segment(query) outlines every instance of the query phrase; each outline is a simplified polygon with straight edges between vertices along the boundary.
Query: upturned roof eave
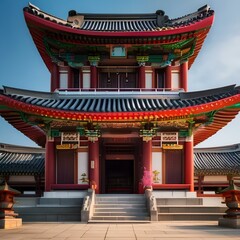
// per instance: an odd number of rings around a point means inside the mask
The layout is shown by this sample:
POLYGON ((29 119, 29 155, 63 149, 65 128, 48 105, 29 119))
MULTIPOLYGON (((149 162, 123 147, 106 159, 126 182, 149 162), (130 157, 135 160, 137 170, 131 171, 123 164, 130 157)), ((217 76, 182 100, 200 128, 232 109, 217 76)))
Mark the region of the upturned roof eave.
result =
POLYGON ((85 30, 74 28, 67 27, 44 19, 31 14, 27 12, 24 12, 24 16, 27 23, 29 27, 35 25, 40 27, 44 29, 51 30, 55 32, 57 31, 65 33, 88 36, 111 37, 159 37, 164 36, 181 34, 190 32, 194 32, 198 30, 211 27, 214 19, 214 15, 208 17, 198 22, 190 24, 186 26, 175 28, 168 29, 164 28, 159 30, 149 31, 95 31, 85 30))

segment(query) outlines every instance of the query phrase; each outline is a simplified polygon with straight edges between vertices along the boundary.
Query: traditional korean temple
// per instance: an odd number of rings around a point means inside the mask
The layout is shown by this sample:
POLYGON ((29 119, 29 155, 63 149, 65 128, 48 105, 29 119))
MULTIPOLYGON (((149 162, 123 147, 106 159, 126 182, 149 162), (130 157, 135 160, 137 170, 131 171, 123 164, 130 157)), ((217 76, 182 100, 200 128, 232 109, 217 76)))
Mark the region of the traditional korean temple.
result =
POLYGON ((32 38, 46 66, 51 73, 50 92, 31 91, 4 86, 0 93, 0 114, 8 122, 40 146, 45 148, 45 191, 62 190, 83 190, 90 187, 95 188, 97 193, 141 193, 145 185, 152 185, 153 189, 183 189, 194 192, 194 160, 193 147, 213 135, 233 119, 240 111, 240 88, 234 85, 188 93, 188 72, 199 52, 214 20, 214 11, 206 5, 195 12, 176 19, 170 19, 161 9, 152 14, 88 14, 69 11, 68 20, 60 19, 42 11, 30 3, 24 10, 24 16, 32 38), (153 182, 148 180, 153 174, 153 182))

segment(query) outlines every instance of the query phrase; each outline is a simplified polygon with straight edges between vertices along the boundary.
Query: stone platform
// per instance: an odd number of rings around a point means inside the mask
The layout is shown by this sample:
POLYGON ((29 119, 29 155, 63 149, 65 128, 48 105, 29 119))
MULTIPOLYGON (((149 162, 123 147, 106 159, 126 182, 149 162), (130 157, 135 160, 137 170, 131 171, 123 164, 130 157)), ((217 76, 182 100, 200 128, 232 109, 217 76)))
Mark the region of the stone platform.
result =
POLYGON ((220 227, 224 227, 233 228, 240 229, 240 218, 236 219, 226 218, 220 218, 218 222, 218 224, 220 227))
POLYGON ((20 218, 15 218, 9 219, 5 218, 7 219, 0 219, 0 229, 11 229, 18 228, 22 226, 22 219, 20 218))

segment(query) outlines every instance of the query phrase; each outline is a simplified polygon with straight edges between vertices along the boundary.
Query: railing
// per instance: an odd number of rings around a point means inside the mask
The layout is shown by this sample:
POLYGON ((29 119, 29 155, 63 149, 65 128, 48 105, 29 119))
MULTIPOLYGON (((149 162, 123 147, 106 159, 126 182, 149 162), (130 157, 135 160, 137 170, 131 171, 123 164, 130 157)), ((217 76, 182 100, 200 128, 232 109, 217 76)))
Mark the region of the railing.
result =
POLYGON ((153 196, 152 191, 153 190, 147 189, 145 191, 145 196, 146 196, 148 211, 149 209, 150 219, 152 221, 158 221, 158 217, 157 204, 155 196, 153 196))
POLYGON ((79 94, 88 93, 86 94, 93 93, 99 93, 114 92, 114 94, 119 93, 140 93, 138 92, 145 93, 158 94, 159 92, 164 93, 178 93, 184 91, 182 88, 171 89, 169 88, 67 88, 65 89, 60 88, 55 90, 55 92, 57 92, 60 94, 79 94))
POLYGON ((95 200, 95 190, 91 189, 88 190, 88 194, 84 199, 83 204, 81 212, 81 221, 84 222, 88 222, 91 217, 93 216, 95 200))

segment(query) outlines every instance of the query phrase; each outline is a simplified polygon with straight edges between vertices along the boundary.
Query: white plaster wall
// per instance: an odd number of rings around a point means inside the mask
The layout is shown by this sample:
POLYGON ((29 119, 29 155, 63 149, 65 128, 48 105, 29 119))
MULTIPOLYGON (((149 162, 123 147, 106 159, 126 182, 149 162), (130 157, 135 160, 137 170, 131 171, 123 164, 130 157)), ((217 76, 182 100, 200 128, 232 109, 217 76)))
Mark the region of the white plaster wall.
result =
POLYGON ((179 76, 179 72, 172 72, 172 88, 175 89, 179 89, 180 86, 179 81, 180 77, 179 76))
POLYGON ((79 180, 83 177, 81 176, 84 172, 86 175, 87 180, 89 178, 88 173, 88 152, 78 152, 78 184, 87 184, 86 182, 82 182, 82 180, 79 180))
POLYGON ((146 82, 145 83, 146 89, 151 89, 152 87, 152 71, 146 71, 145 76, 145 80, 146 82))
POLYGON ((85 89, 89 89, 91 85, 90 84, 90 70, 84 70, 82 71, 83 79, 83 88, 85 89))
POLYGON ((158 176, 159 180, 158 184, 159 183, 162 183, 162 152, 153 152, 152 155, 152 171, 156 170, 160 172, 158 176))
POLYGON ((66 71, 60 71, 60 89, 67 89, 68 87, 68 72, 66 71))

